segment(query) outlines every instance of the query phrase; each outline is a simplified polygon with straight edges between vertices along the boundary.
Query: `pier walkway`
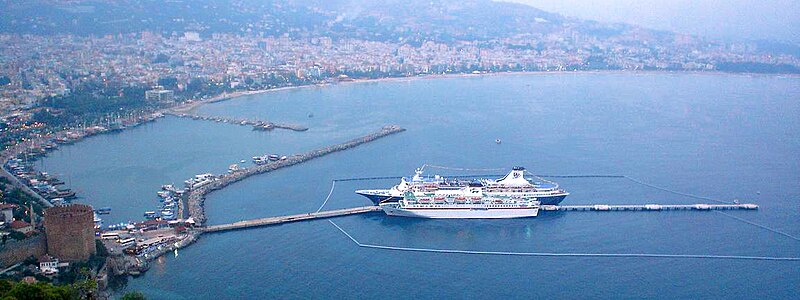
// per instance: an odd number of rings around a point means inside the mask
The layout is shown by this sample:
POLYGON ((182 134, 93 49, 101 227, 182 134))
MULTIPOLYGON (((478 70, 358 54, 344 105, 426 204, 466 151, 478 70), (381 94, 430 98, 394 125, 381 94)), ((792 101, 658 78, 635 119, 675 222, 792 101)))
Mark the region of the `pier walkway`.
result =
POLYGON ((189 190, 187 198, 187 207, 189 215, 199 224, 205 223, 206 219, 204 208, 205 195, 213 191, 221 189, 231 184, 242 180, 251 176, 270 172, 295 165, 330 154, 345 150, 406 130, 396 125, 387 125, 377 131, 342 143, 324 147, 303 153, 293 155, 281 160, 260 165, 244 168, 229 174, 224 174, 219 177, 215 181, 200 188, 189 190))
POLYGON ((381 210, 379 206, 362 206, 364 207, 359 207, 335 210, 317 212, 302 214, 284 216, 270 217, 251 220, 240 221, 234 223, 208 226, 201 229, 204 232, 214 232, 235 230, 256 227, 281 224, 285 223, 317 219, 329 218, 342 216, 372 212, 381 210))
POLYGON ((690 210, 696 210, 700 211, 711 210, 757 210, 759 205, 753 204, 699 204, 677 205, 650 204, 638 205, 613 205, 597 204, 595 205, 571 205, 567 206, 545 205, 541 205, 541 210, 546 211, 645 211, 690 210))
POLYGON ((215 116, 206 116, 194 114, 180 113, 168 111, 167 114, 173 115, 178 117, 189 118, 196 120, 203 120, 219 122, 244 126, 253 126, 253 130, 264 130, 283 129, 287 129, 295 131, 307 131, 308 127, 295 124, 283 123, 278 123, 261 120, 254 120, 242 118, 235 118, 215 116))
MULTIPOLYGON (((733 204, 727 205, 705 204, 677 205, 646 204, 644 205, 607 205, 600 204, 596 205, 577 205, 565 206, 545 205, 541 206, 541 211, 634 211, 689 210, 703 211, 708 210, 755 210, 759 207, 754 204, 733 204)), ((359 207, 292 215, 271 217, 250 220, 246 220, 233 223, 209 226, 203 228, 202 231, 207 232, 213 232, 233 230, 307 220, 343 216, 378 211, 382 209, 378 206, 364 206, 359 207)))

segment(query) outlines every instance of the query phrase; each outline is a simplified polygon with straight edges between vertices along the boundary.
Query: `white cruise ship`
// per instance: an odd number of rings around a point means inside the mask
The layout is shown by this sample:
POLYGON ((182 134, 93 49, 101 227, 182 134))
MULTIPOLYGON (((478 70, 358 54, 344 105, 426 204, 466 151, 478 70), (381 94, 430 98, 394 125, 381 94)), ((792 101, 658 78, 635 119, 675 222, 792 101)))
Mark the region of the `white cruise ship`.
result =
POLYGON ((401 182, 389 189, 356 190, 357 194, 365 196, 376 204, 387 202, 396 202, 403 198, 405 192, 412 191, 417 197, 428 196, 435 196, 443 194, 463 193, 465 191, 472 191, 479 190, 485 195, 491 197, 510 197, 537 198, 543 205, 558 205, 569 193, 559 187, 557 183, 538 178, 539 181, 533 181, 537 178, 525 178, 525 169, 521 167, 514 167, 508 174, 498 179, 481 179, 473 181, 455 178, 447 178, 437 175, 430 177, 422 176, 422 169, 417 169, 413 178, 401 178, 401 182))
POLYGON ((507 197, 489 197, 483 196, 477 191, 468 196, 459 195, 428 197, 416 197, 412 192, 406 192, 403 198, 396 202, 385 202, 380 204, 381 209, 389 216, 395 216, 425 218, 446 218, 479 219, 516 218, 529 217, 537 217, 540 206, 540 202, 535 198, 507 197))

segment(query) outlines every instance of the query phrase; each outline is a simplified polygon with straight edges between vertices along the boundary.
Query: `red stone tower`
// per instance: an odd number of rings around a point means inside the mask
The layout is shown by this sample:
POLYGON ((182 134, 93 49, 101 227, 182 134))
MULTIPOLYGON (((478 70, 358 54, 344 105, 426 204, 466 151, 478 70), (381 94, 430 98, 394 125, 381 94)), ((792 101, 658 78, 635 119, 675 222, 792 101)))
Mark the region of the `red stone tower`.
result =
POLYGON ((71 204, 71 205, 48 208, 44 211, 44 223, 47 242, 47 252, 63 261, 83 261, 88 259, 92 255, 96 253, 94 229, 94 216, 92 207, 87 205, 77 204, 71 204))

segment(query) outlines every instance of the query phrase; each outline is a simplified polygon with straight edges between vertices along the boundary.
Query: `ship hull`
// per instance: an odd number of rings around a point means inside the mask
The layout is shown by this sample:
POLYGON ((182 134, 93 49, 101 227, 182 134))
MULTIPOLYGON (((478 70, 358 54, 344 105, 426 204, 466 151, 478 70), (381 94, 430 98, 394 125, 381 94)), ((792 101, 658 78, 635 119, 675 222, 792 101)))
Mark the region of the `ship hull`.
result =
POLYGON ((402 199, 402 195, 398 195, 394 196, 389 193, 389 190, 359 190, 355 192, 367 198, 371 201, 376 205, 386 202, 396 202, 402 199))
POLYGON ((535 217, 538 215, 539 207, 503 208, 493 208, 489 209, 473 208, 420 208, 408 209, 399 207, 399 205, 392 203, 385 203, 380 206, 386 214, 390 216, 422 218, 447 219, 494 219, 517 218, 535 217))
MULTIPOLYGON (((365 197, 372 201, 376 205, 387 202, 396 202, 403 198, 401 195, 394 196, 389 194, 389 190, 359 190, 361 191, 356 191, 356 193, 365 197)), ((540 201, 542 205, 558 205, 565 199, 568 194, 561 194, 563 195, 545 196, 540 196, 536 197, 538 201, 540 201)))

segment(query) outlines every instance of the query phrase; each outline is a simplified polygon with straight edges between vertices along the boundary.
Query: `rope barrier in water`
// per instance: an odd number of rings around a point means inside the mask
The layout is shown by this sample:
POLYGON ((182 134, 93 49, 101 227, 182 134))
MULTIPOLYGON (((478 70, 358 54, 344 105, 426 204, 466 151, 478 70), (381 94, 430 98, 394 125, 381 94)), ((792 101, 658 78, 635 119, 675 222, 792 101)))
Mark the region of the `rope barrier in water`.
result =
POLYGON ((759 256, 718 255, 682 254, 666 254, 644 253, 564 253, 542 252, 518 252, 496 251, 487 251, 444 249, 420 248, 365 244, 361 243, 333 221, 327 220, 354 243, 359 247, 376 249, 415 252, 439 253, 454 254, 488 255, 511 256, 561 257, 594 257, 607 258, 611 257, 630 258, 662 258, 685 259, 716 259, 739 260, 783 261, 800 261, 800 257, 781 257, 759 256))
POLYGON ((338 181, 342 182, 351 181, 360 181, 377 180, 394 179, 398 179, 402 177, 403 176, 385 176, 381 177, 369 177, 353 178, 335 179, 332 181, 338 181))
POLYGON ((331 189, 330 189, 329 193, 322 204, 315 213, 319 213, 326 204, 330 198, 334 190, 336 181, 334 181, 336 180, 332 181, 331 189))
POLYGON ((716 212, 745 223, 764 229, 777 234, 782 235, 797 241, 800 241, 800 238, 799 238, 787 233, 762 225, 733 215, 719 211, 714 211, 716 212))
POLYGON ((506 170, 506 168, 464 168, 450 167, 427 164, 425 164, 419 169, 423 170, 427 167, 435 168, 440 169, 458 171, 499 171, 506 170))
POLYGON ((728 204, 733 202, 725 201, 691 194, 679 192, 674 190, 669 189, 646 183, 628 176, 624 176, 624 178, 636 183, 656 189, 675 194, 693 198, 697 199, 713 201, 715 202, 728 204))
MULTIPOLYGON (((533 176, 539 177, 552 178, 624 178, 627 176, 621 175, 606 175, 602 174, 592 175, 546 175, 534 174, 533 176)), ((346 178, 334 179, 333 181, 345 182, 350 181, 362 181, 377 180, 398 179, 404 176, 378 176, 376 177, 362 177, 346 178)), ((504 174, 471 174, 469 175, 444 175, 441 177, 448 178, 476 178, 497 177, 501 177, 506 175, 504 174)))

